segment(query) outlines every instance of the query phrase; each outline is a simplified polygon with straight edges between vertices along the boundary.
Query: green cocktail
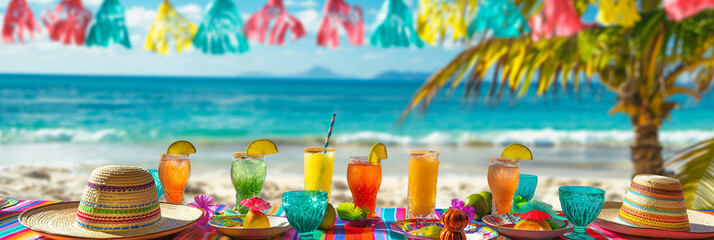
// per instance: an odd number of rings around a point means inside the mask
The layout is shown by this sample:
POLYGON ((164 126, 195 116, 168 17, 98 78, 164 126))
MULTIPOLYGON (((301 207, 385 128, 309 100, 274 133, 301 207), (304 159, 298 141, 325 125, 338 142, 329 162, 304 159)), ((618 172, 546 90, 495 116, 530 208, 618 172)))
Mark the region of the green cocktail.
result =
POLYGON ((240 205, 240 201, 254 197, 259 197, 266 177, 266 167, 263 155, 248 155, 245 153, 234 153, 231 170, 231 179, 236 191, 236 209, 240 214, 245 214, 250 210, 246 207, 240 205))

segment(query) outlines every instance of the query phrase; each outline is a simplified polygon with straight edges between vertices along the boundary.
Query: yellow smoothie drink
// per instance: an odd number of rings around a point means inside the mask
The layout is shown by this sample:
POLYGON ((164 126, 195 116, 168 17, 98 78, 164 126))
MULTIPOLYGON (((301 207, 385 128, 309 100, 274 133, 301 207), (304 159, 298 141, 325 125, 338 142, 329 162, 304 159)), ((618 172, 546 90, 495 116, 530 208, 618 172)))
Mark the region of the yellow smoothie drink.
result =
POLYGON ((330 148, 320 148, 313 147, 304 149, 304 190, 318 190, 327 192, 329 201, 330 197, 330 193, 333 175, 334 157, 334 149, 330 148))
POLYGON ((409 202, 407 208, 407 218, 431 218, 436 216, 433 213, 435 205, 435 198, 436 194, 439 162, 439 153, 434 151, 410 151, 410 155, 408 167, 409 168, 408 197, 409 202))

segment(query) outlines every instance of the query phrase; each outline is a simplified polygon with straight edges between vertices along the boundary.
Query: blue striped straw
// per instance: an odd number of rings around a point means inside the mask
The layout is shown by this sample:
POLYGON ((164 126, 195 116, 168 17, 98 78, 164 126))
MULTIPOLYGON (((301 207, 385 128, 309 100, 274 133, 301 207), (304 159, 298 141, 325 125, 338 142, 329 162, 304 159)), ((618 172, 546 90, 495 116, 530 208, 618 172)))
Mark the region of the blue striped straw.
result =
POLYGON ((333 114, 333 116, 331 120, 331 124, 328 133, 325 143, 324 148, 325 149, 324 153, 327 153, 327 149, 334 125, 336 116, 336 114, 333 114))

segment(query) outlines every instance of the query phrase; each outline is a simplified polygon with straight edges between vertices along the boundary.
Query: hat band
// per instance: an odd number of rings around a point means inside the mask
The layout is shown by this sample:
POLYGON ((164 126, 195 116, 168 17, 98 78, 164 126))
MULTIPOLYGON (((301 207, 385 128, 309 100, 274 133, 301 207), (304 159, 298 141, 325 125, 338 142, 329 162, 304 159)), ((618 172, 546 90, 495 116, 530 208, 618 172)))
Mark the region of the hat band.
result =
POLYGON ((95 214, 129 214, 129 213, 133 214, 151 211, 151 210, 156 209, 158 209, 159 205, 157 204, 156 204, 149 206, 139 208, 127 209, 112 210, 96 208, 85 206, 84 207, 81 203, 79 207, 80 212, 85 212, 95 214))
POLYGON ((161 221, 163 217, 159 216, 157 220, 150 223, 145 224, 136 226, 114 227, 99 227, 85 224, 78 221, 75 221, 78 225, 82 227, 91 229, 107 231, 124 230, 128 230, 135 229, 152 226, 153 225, 161 221))
POLYGON ((88 182, 87 186, 91 188, 103 191, 120 192, 142 190, 155 185, 154 181, 151 181, 145 184, 132 186, 117 186, 103 185, 90 182, 88 182))
POLYGON ((158 199, 150 203, 143 204, 139 205, 129 206, 109 206, 96 204, 84 201, 80 201, 80 203, 94 208, 113 209, 124 209, 137 208, 146 206, 153 205, 158 202, 158 199))

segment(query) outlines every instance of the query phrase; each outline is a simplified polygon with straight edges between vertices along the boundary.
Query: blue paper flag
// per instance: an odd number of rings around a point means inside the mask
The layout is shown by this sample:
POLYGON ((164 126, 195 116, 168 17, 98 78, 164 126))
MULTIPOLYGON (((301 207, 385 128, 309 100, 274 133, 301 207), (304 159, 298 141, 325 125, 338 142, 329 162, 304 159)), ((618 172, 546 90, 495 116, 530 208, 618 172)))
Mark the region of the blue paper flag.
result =
POLYGON ((96 22, 91 26, 86 42, 87 46, 91 46, 95 45, 99 46, 108 47, 113 42, 123 45, 127 48, 131 48, 130 40, 125 21, 125 10, 118 0, 105 0, 102 4, 96 15, 96 22))
POLYGON ((393 46, 396 47, 408 47, 412 44, 420 48, 423 47, 424 44, 415 31, 414 24, 412 17, 412 13, 407 5, 401 0, 386 0, 383 5, 376 19, 373 32, 370 37, 370 44, 377 47, 388 48, 393 46))
POLYGON ((469 25, 468 34, 469 37, 473 37, 474 34, 485 32, 487 30, 491 30, 495 38, 509 38, 518 37, 530 32, 530 29, 524 17, 520 11, 511 0, 481 0, 479 6, 478 12, 476 16, 469 25))
POLYGON ((229 0, 215 0, 207 6, 207 11, 203 17, 197 33, 193 39, 193 45, 205 53, 216 54, 223 54, 227 52, 234 53, 243 53, 249 50, 249 45, 243 33, 243 22, 233 1, 229 0))

